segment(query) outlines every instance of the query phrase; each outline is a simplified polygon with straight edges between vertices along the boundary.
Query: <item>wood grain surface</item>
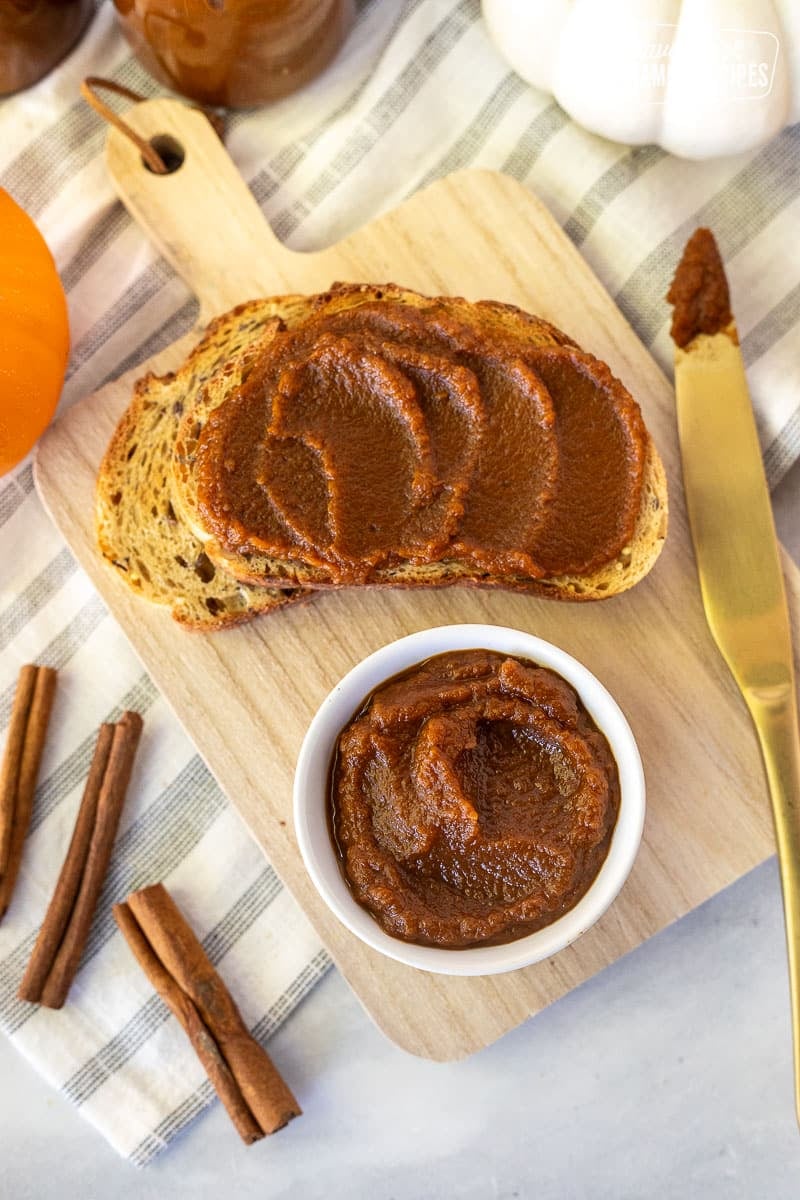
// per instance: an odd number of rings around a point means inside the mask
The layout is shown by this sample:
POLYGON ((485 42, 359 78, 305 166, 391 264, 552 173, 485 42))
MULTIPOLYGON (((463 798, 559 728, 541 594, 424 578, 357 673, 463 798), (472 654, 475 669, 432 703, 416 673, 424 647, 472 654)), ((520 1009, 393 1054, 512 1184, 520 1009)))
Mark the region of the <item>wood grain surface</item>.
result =
MULTIPOLYGON (((600 603, 577 605, 474 590, 334 593, 217 635, 189 634, 129 591, 94 549, 93 481, 102 455, 138 375, 174 369, 197 336, 191 336, 69 409, 39 444, 36 486, 57 525, 256 840, 299 901, 368 1012, 391 1039, 413 1053, 441 1060, 460 1058, 484 1046, 627 952, 759 863, 773 851, 770 814, 756 742, 742 701, 711 640, 702 611, 682 498, 672 388, 586 264, 542 205, 523 186, 500 174, 469 170, 444 179, 342 242, 317 254, 296 254, 278 245, 232 163, 202 116, 178 102, 159 100, 138 105, 131 117, 144 136, 169 133, 183 144, 187 158, 178 172, 162 178, 147 172, 133 147, 115 131, 109 137, 108 167, 127 206, 198 295, 204 319, 254 295, 323 290, 334 280, 395 282, 424 292, 504 300, 544 315, 609 364, 637 398, 666 465, 670 489, 670 533, 661 558, 649 577, 628 594, 600 603), (551 960, 507 975, 473 979, 433 976, 390 961, 365 947, 332 917, 307 879, 292 832, 291 791, 294 762, 311 715, 335 682, 363 656, 398 636, 436 624, 478 621, 514 626, 558 643, 594 671, 620 702, 638 739, 647 778, 648 810, 643 845, 629 882, 611 909, 588 934, 551 960)), ((799 573, 786 557, 787 586, 795 625, 800 608, 799 573)))

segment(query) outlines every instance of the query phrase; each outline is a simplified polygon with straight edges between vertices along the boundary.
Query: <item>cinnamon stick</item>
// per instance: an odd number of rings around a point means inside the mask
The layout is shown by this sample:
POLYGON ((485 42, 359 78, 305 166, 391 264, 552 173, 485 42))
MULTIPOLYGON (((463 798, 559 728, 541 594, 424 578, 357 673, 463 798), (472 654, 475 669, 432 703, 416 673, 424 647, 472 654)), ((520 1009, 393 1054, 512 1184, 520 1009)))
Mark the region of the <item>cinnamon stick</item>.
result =
POLYGON ((35 787, 55 690, 57 674, 53 668, 25 665, 20 672, 0 779, 0 921, 4 915, 12 896, 22 858, 33 806, 35 787))
MULTIPOLYGON (((242 1103, 255 1122, 259 1137, 275 1132, 301 1113, 298 1103, 267 1054, 246 1028, 235 1002, 207 957, 200 943, 163 885, 158 884, 129 895, 126 907, 149 949, 147 961, 132 941, 131 946, 149 977, 182 1024, 245 1142, 255 1140, 246 1131, 240 1115, 242 1103), (220 1087, 206 1064, 210 1054, 216 1063, 216 1053, 220 1056, 236 1086, 234 1093, 220 1087), (162 974, 151 973, 152 964, 149 956, 153 955, 170 982, 166 984, 162 974)), ((124 934, 130 927, 130 921, 117 905, 114 912, 124 934)))
POLYGON ((38 667, 29 663, 20 669, 11 715, 2 767, 0 771, 0 878, 5 874, 9 856, 21 760, 38 667))
POLYGON ((96 821, 98 801, 108 764, 115 728, 114 724, 102 724, 99 731, 74 830, 63 866, 18 993, 20 999, 38 1003, 73 911, 83 876, 96 821))
POLYGON ((227 1110, 242 1139, 249 1145, 263 1137, 263 1133, 246 1103, 232 1073, 214 1040, 209 1034, 193 1003, 183 992, 157 957, 142 931, 128 904, 123 902, 114 906, 113 911, 116 921, 141 967, 158 993, 179 1021, 187 1034, 211 1082, 227 1110))
POLYGON ((79 966, 107 870, 143 724, 141 716, 134 712, 125 712, 117 724, 101 729, 76 826, 64 866, 19 992, 20 997, 56 1009, 63 1006, 79 966), (106 745, 109 735, 104 729, 111 730, 110 745, 106 745))

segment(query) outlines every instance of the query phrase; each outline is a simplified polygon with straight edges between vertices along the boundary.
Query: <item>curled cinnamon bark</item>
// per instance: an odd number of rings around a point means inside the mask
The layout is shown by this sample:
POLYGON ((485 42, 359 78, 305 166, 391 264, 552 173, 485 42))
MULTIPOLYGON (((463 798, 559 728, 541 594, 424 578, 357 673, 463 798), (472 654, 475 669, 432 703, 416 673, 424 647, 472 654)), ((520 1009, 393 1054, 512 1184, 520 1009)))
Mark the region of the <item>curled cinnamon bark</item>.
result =
POLYGON ((21 999, 58 1009, 63 1005, 78 969, 107 869, 142 729, 142 720, 138 713, 126 712, 116 725, 105 724, 101 726, 74 831, 63 867, 18 993, 21 999))
POLYGON ((281 1128, 301 1112, 300 1106, 263 1048, 249 1033, 227 988, 211 964, 200 943, 165 888, 160 883, 132 894, 127 901, 114 907, 114 916, 143 970, 181 1024, 243 1140, 248 1144, 281 1128))
POLYGON ((30 665, 21 667, 0 776, 0 921, 8 908, 18 875, 31 816, 36 782, 55 690, 57 673, 53 668, 30 665))
POLYGON ((137 960, 157 992, 163 998, 186 1032, 211 1082, 224 1104, 242 1139, 249 1144, 263 1137, 263 1133, 247 1105, 233 1076, 219 1049, 205 1027, 194 1005, 183 993, 154 952, 127 903, 115 905, 113 910, 116 921, 137 960))

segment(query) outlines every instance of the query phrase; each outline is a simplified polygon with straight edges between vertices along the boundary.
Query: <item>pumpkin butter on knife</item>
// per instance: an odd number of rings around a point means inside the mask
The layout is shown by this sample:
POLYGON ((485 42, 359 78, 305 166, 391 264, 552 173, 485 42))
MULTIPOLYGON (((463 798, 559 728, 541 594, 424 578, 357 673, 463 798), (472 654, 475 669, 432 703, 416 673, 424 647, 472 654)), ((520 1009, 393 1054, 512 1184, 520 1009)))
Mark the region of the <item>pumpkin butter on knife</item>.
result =
POLYGON ((391 285, 335 285, 324 295, 256 300, 215 321, 185 366, 172 377, 144 379, 103 461, 97 487, 98 537, 104 556, 147 598, 168 605, 189 628, 217 628, 334 586, 468 586, 511 588, 558 599, 596 599, 617 594, 642 579, 658 557, 666 532, 667 498, 663 467, 634 400, 609 369, 544 320, 498 302, 426 297, 391 285), (159 466, 155 481, 147 466, 155 456, 159 466))

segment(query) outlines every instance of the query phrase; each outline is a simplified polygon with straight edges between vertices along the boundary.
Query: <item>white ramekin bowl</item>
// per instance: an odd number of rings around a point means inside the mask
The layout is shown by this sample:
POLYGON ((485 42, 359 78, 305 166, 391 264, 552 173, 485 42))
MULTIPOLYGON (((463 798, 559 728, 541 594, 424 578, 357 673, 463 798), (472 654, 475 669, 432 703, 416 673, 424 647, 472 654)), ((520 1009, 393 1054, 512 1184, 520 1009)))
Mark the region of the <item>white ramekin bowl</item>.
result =
POLYGON ((458 976, 485 975, 511 971, 551 956, 576 940, 599 919, 619 893, 633 865, 641 839, 645 809, 645 786, 641 760, 631 729, 617 703, 592 673, 566 652, 535 636, 510 628, 480 624, 442 626, 418 632, 384 646, 356 665, 329 693, 310 724, 299 753, 294 782, 294 818, 296 833, 305 866, 321 897, 342 923, 365 943, 394 960, 431 972, 458 976), (408 943, 388 935, 366 909, 357 904, 344 879, 331 841, 327 812, 329 773, 337 737, 368 695, 384 681, 431 656, 467 648, 481 648, 525 658, 556 671, 572 685, 600 730, 605 734, 618 765, 621 788, 621 804, 608 855, 590 888, 572 910, 542 929, 508 944, 447 949, 408 943))

